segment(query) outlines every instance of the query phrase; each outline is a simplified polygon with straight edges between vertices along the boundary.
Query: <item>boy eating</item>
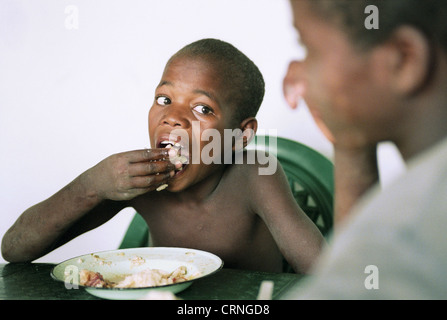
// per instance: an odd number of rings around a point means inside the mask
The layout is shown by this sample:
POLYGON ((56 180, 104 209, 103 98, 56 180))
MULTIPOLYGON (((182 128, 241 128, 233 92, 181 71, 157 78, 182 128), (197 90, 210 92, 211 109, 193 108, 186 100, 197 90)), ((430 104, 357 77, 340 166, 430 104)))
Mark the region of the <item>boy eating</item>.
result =
MULTIPOLYGON (((2 243, 2 254, 6 260, 13 262, 34 260, 81 234, 102 224, 126 207, 134 207, 149 225, 151 246, 196 248, 218 254, 224 261, 226 267, 281 272, 284 257, 297 273, 307 273, 319 253, 324 241, 318 229, 295 202, 280 165, 272 174, 259 175, 260 163, 229 163, 223 145, 230 145, 233 159, 237 153, 239 144, 245 147, 257 129, 256 115, 264 96, 264 83, 261 73, 251 60, 230 44, 216 39, 204 39, 188 45, 175 54, 168 62, 156 91, 154 102, 149 113, 149 133, 152 149, 124 152, 110 156, 82 174, 50 198, 26 210, 4 236, 2 243), (223 138, 226 129, 234 129, 242 135, 224 143, 218 148, 208 149, 211 143, 202 135, 207 132, 218 133, 223 138), (197 158, 197 152, 203 155, 197 158)), ((243 153, 243 161, 250 156, 249 150, 243 153)))

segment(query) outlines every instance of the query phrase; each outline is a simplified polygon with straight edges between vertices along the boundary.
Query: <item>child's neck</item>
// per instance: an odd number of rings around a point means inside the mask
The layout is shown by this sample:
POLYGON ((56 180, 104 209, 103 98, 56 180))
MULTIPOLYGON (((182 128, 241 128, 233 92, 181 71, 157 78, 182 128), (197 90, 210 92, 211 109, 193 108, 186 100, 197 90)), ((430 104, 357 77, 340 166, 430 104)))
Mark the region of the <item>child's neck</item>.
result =
POLYGON ((187 202, 202 203, 208 200, 214 193, 218 188, 227 169, 228 165, 216 165, 216 170, 212 174, 200 181, 186 189, 182 191, 172 194, 175 199, 181 202, 187 202))

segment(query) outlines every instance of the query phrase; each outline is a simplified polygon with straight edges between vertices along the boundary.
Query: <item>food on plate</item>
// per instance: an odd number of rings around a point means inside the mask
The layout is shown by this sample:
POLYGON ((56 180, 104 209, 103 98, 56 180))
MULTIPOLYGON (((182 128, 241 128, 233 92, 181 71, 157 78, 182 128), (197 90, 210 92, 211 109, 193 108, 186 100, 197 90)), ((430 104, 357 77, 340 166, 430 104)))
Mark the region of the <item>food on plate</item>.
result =
POLYGON ((177 283, 190 280, 198 276, 198 274, 188 275, 186 266, 181 266, 170 272, 158 269, 146 269, 138 273, 127 275, 123 275, 121 281, 116 282, 105 279, 100 273, 84 269, 80 273, 80 284, 84 286, 103 288, 135 288, 159 286, 177 283))
POLYGON ((132 267, 141 265, 145 263, 146 262, 144 258, 134 255, 136 256, 134 256, 130 259, 131 267, 132 269, 132 267))
POLYGON ((94 272, 89 270, 82 269, 80 273, 80 284, 84 286, 103 288, 111 288, 113 283, 108 281, 104 280, 102 275, 98 272, 94 272))

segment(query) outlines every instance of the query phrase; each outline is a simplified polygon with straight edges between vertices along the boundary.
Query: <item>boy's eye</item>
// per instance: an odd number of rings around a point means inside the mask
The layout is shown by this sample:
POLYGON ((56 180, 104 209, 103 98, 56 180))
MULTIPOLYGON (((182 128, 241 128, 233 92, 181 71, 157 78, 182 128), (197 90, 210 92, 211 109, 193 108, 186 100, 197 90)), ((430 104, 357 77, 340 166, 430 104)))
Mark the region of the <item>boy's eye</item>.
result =
POLYGON ((168 97, 164 96, 159 96, 157 97, 156 98, 156 103, 159 105, 166 105, 171 104, 171 100, 168 97))
POLYGON ((211 108, 205 105, 198 105, 194 107, 193 110, 195 110, 195 111, 205 115, 209 114, 213 114, 215 112, 211 108))

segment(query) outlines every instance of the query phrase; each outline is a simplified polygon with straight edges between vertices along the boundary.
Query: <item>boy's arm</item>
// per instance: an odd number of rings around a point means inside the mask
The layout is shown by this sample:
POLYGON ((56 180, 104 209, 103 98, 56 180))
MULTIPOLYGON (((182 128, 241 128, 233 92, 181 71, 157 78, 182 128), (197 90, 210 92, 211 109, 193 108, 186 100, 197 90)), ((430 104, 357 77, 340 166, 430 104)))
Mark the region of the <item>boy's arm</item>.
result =
POLYGON ((287 181, 284 171, 278 162, 277 170, 271 175, 255 175, 256 182, 249 185, 253 186, 251 193, 252 205, 254 210, 263 219, 273 236, 279 248, 286 259, 297 273, 308 273, 311 267, 319 255, 325 243, 324 237, 316 226, 297 204, 293 196, 287 181))
POLYGON ((175 167, 169 160, 159 161, 167 156, 167 151, 159 150, 138 150, 110 156, 94 167, 86 171, 61 190, 51 197, 31 207, 25 211, 5 234, 2 241, 2 254, 5 260, 12 262, 32 261, 40 257, 77 236, 106 222, 127 205, 129 200, 143 193, 153 190, 170 178, 175 167))
POLYGON ((111 218, 125 206, 123 202, 102 201, 101 202, 93 197, 91 198, 80 190, 78 179, 82 179, 82 176, 80 176, 60 191, 48 199, 31 207, 25 211, 5 234, 2 241, 2 254, 5 260, 12 262, 25 262, 37 259, 81 234, 98 226, 111 218))

